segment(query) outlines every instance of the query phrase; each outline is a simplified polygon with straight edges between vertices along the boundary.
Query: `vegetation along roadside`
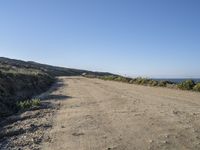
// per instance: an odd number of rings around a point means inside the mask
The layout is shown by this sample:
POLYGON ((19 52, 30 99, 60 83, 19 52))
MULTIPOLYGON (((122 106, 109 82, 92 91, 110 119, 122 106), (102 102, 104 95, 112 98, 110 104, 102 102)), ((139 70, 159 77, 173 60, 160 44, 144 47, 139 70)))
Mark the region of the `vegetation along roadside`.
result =
POLYGON ((138 77, 140 78, 131 78, 120 76, 115 75, 101 76, 97 76, 88 74, 84 74, 85 77, 92 78, 98 78, 104 80, 117 81, 132 84, 142 85, 146 86, 161 87, 165 87, 184 90, 196 91, 200 92, 200 83, 196 83, 192 80, 187 80, 180 82, 182 83, 177 83, 169 81, 164 81, 166 80, 160 81, 155 80, 151 79, 145 78, 138 77))

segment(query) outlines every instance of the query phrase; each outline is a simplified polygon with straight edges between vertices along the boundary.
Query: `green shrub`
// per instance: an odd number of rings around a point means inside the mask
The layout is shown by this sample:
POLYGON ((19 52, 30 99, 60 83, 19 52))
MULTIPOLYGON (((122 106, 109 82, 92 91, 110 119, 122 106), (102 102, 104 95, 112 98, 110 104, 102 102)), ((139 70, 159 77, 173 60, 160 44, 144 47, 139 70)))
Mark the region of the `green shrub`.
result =
POLYGON ((194 87, 193 89, 196 91, 199 91, 200 93, 200 83, 197 83, 194 87))
POLYGON ((120 81, 125 82, 126 81, 124 77, 118 76, 120 77, 117 77, 113 80, 117 81, 120 81))
POLYGON ((162 81, 158 81, 158 86, 163 87, 174 87, 175 89, 174 85, 176 84, 173 82, 164 80, 162 81))
POLYGON ((178 83, 178 88, 182 89, 183 90, 192 90, 194 88, 195 84, 196 83, 192 80, 188 80, 184 81, 179 84, 178 83))
POLYGON ((146 78, 142 78, 138 77, 140 78, 136 78, 134 83, 142 85, 149 85, 151 81, 151 80, 146 78))
POLYGON ((140 84, 142 85, 146 85, 148 82, 148 80, 147 80, 143 78, 142 77, 140 84))
POLYGON ((117 77, 113 80, 118 81, 122 81, 122 77, 117 77))
POLYGON ((141 84, 143 79, 141 78, 136 78, 135 84, 136 83, 137 84, 141 84))
POLYGON ((132 79, 128 82, 131 84, 133 84, 135 81, 136 80, 132 79))
POLYGON ((149 83, 150 86, 158 86, 158 81, 154 80, 150 80, 149 83))
POLYGON ((141 82, 142 85, 150 85, 148 84, 152 81, 149 79, 143 78, 141 82))
POLYGON ((32 99, 31 102, 32 100, 32 105, 35 106, 40 106, 41 102, 41 100, 39 99, 32 99))
POLYGON ((33 107, 40 106, 41 102, 40 99, 31 99, 33 100, 29 100, 21 101, 17 102, 17 106, 19 110, 24 110, 29 109, 33 107))
POLYGON ((193 80, 189 80, 183 81, 183 82, 179 84, 169 81, 166 80, 160 81, 155 80, 146 78, 139 77, 137 78, 131 78, 120 76, 110 75, 108 76, 98 76, 99 79, 115 81, 118 81, 132 84, 136 84, 148 86, 156 86, 172 88, 176 89, 178 88, 184 90, 191 90, 200 91, 200 83, 197 84, 197 86, 193 80))
POLYGON ((105 76, 101 77, 103 80, 113 80, 117 77, 113 76, 105 76))
POLYGON ((167 83, 167 81, 159 81, 158 84, 158 86, 165 87, 166 87, 167 83))

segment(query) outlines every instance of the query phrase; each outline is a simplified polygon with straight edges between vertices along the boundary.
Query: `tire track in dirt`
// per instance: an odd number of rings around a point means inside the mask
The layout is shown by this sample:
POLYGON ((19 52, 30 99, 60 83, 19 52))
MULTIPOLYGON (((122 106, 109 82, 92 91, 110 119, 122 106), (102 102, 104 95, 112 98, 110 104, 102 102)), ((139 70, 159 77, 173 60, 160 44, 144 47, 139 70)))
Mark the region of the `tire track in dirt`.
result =
POLYGON ((63 100, 57 100, 61 106, 54 118, 54 122, 52 130, 48 134, 53 140, 49 143, 43 143, 43 149, 92 150, 128 150, 139 149, 143 150, 150 149, 200 149, 200 107, 200 94, 198 93, 175 90, 160 88, 155 88, 135 85, 131 85, 117 82, 105 81, 94 79, 90 79, 79 77, 62 77, 63 86, 58 89, 55 93, 64 95, 70 97, 63 100))

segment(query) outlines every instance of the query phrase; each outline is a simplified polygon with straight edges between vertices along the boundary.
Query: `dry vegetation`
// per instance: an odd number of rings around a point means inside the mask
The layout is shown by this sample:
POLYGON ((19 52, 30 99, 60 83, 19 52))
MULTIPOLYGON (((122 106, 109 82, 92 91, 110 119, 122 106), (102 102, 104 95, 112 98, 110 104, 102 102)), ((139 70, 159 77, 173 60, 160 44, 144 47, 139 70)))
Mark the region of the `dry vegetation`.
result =
POLYGON ((196 83, 192 80, 186 80, 180 83, 176 83, 168 81, 162 80, 164 81, 159 81, 151 79, 145 78, 140 78, 142 77, 136 78, 129 78, 121 76, 112 75, 106 76, 102 76, 88 75, 84 75, 85 77, 92 78, 98 78, 104 80, 117 81, 131 84, 135 84, 147 86, 161 87, 165 87, 179 89, 184 90, 199 91, 200 93, 200 83, 196 83))
POLYGON ((28 69, 22 68, 17 69, 16 67, 14 68, 7 65, 8 66, 1 67, 0 76, 0 117, 8 116, 9 115, 17 111, 18 111, 17 102, 19 101, 23 101, 29 99, 33 96, 43 92, 49 88, 52 84, 54 82, 54 78, 51 76, 45 73, 43 73, 39 70, 28 69))

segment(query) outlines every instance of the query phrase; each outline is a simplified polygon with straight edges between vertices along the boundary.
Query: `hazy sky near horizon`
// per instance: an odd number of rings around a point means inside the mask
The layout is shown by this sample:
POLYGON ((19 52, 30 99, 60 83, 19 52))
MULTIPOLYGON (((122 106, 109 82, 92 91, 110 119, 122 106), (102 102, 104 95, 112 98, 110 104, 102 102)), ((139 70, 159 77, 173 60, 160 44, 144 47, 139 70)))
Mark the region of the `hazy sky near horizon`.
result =
POLYGON ((113 72, 131 76, 158 77, 174 78, 181 77, 200 77, 200 0, 31 0, 0 0, 0 56, 27 60, 31 60, 54 65, 92 70, 113 72))

